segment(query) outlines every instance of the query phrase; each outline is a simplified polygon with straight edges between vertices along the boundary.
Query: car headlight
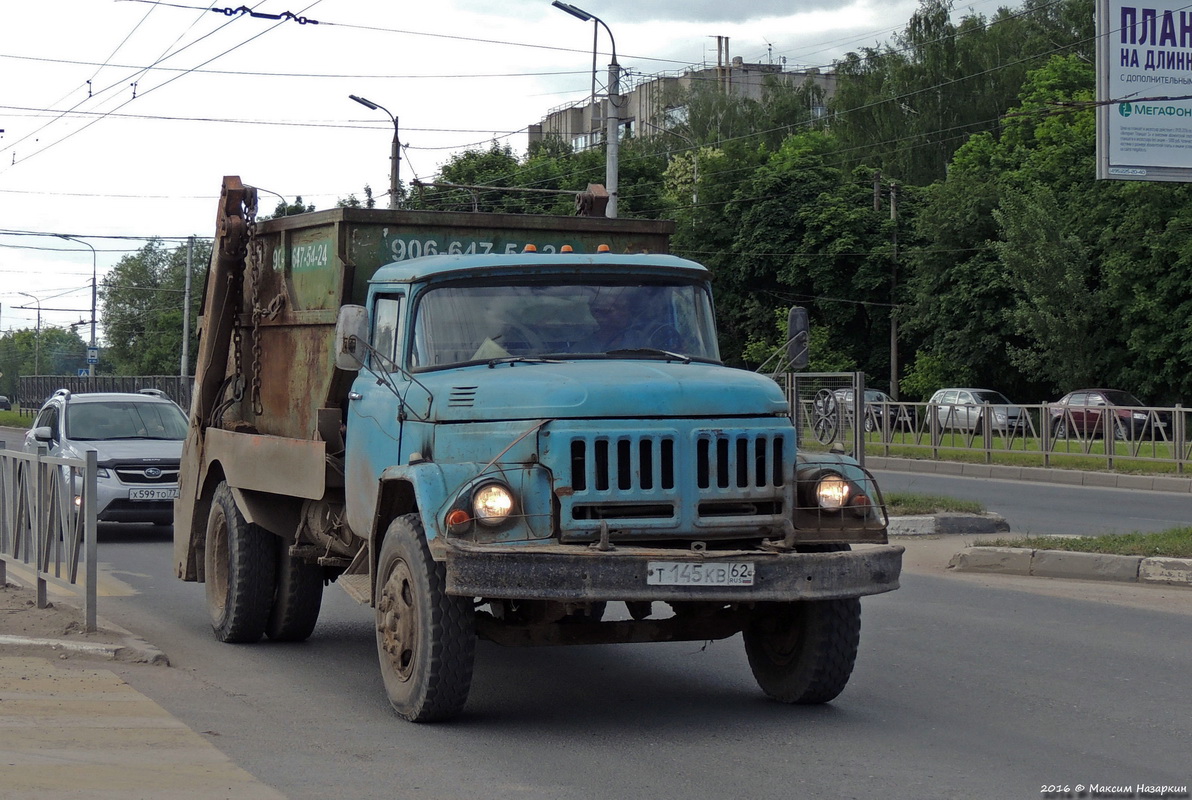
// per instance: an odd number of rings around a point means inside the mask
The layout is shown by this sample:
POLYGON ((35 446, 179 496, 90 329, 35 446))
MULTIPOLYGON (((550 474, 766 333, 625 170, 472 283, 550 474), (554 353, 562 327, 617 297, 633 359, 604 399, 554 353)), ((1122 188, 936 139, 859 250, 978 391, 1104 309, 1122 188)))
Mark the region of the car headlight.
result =
POLYGON ((843 508, 849 502, 850 488, 849 484, 841 475, 834 473, 829 473, 819 479, 816 485, 816 499, 821 508, 834 511, 843 508))
POLYGON ((480 487, 473 492, 472 504, 473 516, 479 522, 486 525, 493 526, 504 523, 513 512, 515 504, 512 492, 504 485, 497 483, 489 483, 480 487))
POLYGON ((97 477, 106 479, 111 477, 109 470, 107 468, 99 467, 96 473, 97 477))
POLYGON ((994 416, 996 421, 1001 422, 1005 422, 1007 419, 1007 413, 995 412, 994 416))
POLYGON ((1132 419, 1140 421, 1144 421, 1148 418, 1148 414, 1143 412, 1132 412, 1132 419))

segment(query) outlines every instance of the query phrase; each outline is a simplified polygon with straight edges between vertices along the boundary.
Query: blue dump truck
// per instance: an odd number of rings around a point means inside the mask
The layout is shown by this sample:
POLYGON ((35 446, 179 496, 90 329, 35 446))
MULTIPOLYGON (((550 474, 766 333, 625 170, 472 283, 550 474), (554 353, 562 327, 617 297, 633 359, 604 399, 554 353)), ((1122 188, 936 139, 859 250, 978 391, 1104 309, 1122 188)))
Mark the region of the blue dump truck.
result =
MULTIPOLYGON (((205 291, 195 388, 175 510, 175 568, 179 579, 204 582, 213 631, 222 642, 304 641, 316 626, 324 586, 334 582, 375 612, 377 653, 386 693, 397 715, 416 722, 446 719, 463 711, 469 691, 477 636, 505 646, 716 640, 740 634, 761 691, 783 703, 815 704, 833 700, 847 685, 859 645, 860 597, 897 589, 903 548, 887 543, 884 502, 872 477, 845 455, 801 453, 789 403, 774 379, 721 364, 707 269, 667 253, 671 222, 346 208, 257 221, 255 189, 226 177, 205 291)), ((794 309, 791 356, 798 363, 806 316, 794 309)))

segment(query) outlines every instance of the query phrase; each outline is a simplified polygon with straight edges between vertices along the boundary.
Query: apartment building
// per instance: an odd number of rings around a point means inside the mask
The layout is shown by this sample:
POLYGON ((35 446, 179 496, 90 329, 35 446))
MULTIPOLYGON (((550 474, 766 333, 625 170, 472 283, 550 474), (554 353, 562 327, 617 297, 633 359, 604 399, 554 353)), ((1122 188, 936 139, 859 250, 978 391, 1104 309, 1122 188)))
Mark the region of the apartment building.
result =
MULTIPOLYGON (((760 101, 768 81, 775 80, 793 87, 802 86, 809 82, 823 89, 825 100, 833 95, 836 84, 836 74, 817 69, 787 70, 783 64, 761 63, 745 63, 741 57, 734 57, 724 65, 691 68, 676 74, 660 74, 641 79, 622 89, 624 102, 620 116, 621 133, 645 137, 652 136, 686 117, 680 100, 688 91, 701 84, 721 87, 723 91, 760 101)), ((599 96, 594 102, 590 98, 551 110, 540 122, 529 126, 529 143, 553 136, 560 137, 578 151, 599 145, 603 141, 608 100, 599 96)), ((821 106, 811 109, 815 116, 826 112, 821 106)))

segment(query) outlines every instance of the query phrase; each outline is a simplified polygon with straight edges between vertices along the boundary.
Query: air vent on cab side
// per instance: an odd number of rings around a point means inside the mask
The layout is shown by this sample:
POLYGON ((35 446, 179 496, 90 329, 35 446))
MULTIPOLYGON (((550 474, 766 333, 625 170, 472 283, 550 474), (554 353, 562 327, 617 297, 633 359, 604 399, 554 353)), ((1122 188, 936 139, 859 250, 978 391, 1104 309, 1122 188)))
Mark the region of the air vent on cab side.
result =
POLYGON ((477 389, 477 386, 456 386, 451 389, 448 400, 448 407, 457 407, 470 408, 474 406, 477 389))

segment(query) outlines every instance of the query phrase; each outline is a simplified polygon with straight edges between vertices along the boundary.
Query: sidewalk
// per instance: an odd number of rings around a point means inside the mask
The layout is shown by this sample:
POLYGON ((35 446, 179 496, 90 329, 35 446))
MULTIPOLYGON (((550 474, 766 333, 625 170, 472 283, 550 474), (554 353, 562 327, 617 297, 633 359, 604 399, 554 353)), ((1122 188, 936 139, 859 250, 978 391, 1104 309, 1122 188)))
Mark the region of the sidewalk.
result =
POLYGON ((206 740, 103 666, 105 660, 142 662, 148 670, 169 663, 160 651, 102 618, 97 633, 85 634, 82 612, 54 595, 49 608, 37 609, 35 590, 10 583, 0 589, 0 798, 148 798, 277 800, 285 796, 259 782, 206 740))

